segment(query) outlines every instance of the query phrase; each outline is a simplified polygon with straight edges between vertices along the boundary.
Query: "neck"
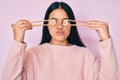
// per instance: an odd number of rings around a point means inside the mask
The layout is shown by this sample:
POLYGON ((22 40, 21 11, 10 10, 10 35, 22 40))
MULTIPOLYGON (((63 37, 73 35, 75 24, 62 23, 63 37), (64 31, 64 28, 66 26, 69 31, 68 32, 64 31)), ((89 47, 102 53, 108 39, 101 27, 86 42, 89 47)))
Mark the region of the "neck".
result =
POLYGON ((51 44, 63 46, 70 46, 71 45, 70 42, 69 44, 67 40, 61 41, 51 40, 49 43, 51 44))

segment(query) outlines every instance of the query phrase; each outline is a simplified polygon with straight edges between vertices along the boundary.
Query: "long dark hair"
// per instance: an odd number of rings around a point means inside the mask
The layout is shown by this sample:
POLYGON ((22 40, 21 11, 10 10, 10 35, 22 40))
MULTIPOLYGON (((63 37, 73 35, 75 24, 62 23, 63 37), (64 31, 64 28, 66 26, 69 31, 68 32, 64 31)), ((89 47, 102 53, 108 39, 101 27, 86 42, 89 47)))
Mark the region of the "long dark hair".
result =
MULTIPOLYGON (((66 12, 69 18, 69 19, 74 20, 75 20, 75 17, 73 12, 70 6, 64 2, 55 2, 51 4, 48 8, 45 15, 44 20, 50 19, 49 18, 49 16, 52 11, 56 9, 61 8, 66 12)), ((77 30, 76 26, 71 26, 71 29, 70 34, 67 39, 69 43, 82 47, 86 47, 85 46, 80 38, 80 37, 77 30)), ((48 30, 48 27, 47 26, 43 26, 42 39, 40 44, 46 43, 50 42, 51 38, 51 36, 48 30)), ((47 24, 49 22, 44 22, 44 24, 47 24)), ((71 22, 71 24, 75 24, 75 22, 71 22)))

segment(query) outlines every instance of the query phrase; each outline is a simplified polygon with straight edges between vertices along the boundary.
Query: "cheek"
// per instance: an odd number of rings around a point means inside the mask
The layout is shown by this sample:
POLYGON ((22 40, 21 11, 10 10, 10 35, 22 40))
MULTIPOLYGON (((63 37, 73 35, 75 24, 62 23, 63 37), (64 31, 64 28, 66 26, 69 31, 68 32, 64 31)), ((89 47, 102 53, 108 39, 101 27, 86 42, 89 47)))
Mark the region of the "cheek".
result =
POLYGON ((71 27, 69 27, 65 29, 65 32, 68 37, 70 35, 71 27))
POLYGON ((51 36, 55 34, 55 29, 52 27, 48 27, 48 30, 51 36))

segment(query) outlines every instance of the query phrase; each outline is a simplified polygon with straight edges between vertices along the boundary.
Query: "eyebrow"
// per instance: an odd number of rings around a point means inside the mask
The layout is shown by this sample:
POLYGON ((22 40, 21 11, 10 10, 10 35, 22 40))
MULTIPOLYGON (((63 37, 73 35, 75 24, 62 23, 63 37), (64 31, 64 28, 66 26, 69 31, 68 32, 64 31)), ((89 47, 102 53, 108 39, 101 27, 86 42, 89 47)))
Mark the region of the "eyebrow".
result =
POLYGON ((65 19, 70 19, 68 18, 62 18, 65 19))
POLYGON ((58 19, 56 18, 49 18, 52 19, 58 19))
MULTIPOLYGON (((59 19, 57 18, 49 18, 52 19, 59 19)), ((68 18, 62 18, 65 20, 66 19, 70 19, 68 18)))

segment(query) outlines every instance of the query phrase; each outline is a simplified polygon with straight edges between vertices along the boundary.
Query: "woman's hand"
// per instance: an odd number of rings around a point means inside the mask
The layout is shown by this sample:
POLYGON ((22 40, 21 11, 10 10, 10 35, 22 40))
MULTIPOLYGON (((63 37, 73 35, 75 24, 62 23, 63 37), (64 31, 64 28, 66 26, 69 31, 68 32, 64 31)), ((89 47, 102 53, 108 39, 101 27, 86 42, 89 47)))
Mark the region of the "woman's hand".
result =
POLYGON ((95 30, 96 30, 99 36, 102 41, 108 39, 110 37, 108 25, 106 22, 97 21, 95 20, 91 20, 90 22, 89 20, 86 24, 86 27, 87 25, 90 29, 95 30))
POLYGON ((18 21, 14 24, 12 24, 14 36, 14 40, 18 41, 19 42, 24 42, 25 31, 27 30, 31 30, 32 29, 32 25, 29 21, 25 20, 20 20, 18 21))

